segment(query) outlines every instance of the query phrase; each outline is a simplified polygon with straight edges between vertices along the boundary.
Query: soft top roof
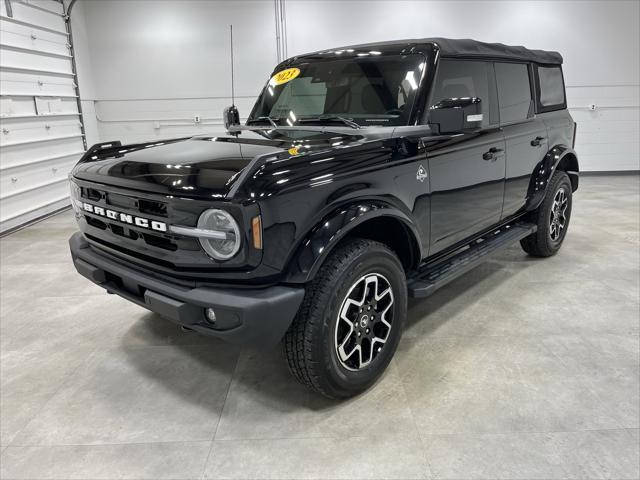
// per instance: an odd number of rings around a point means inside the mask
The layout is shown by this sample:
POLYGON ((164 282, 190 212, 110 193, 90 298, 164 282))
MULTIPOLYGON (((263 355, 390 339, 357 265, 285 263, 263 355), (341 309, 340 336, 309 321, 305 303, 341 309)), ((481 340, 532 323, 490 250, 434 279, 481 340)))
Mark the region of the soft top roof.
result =
POLYGON ((563 64, 563 57, 557 52, 553 51, 535 50, 531 50, 521 46, 511 46, 500 43, 489 43, 466 39, 429 38, 419 42, 438 44, 442 56, 461 56, 468 57, 477 56, 528 61, 545 64, 563 64))
MULTIPOLYGON (((511 46, 500 43, 489 43, 468 39, 451 39, 435 37, 434 38, 412 39, 380 42, 350 46, 332 49, 332 51, 352 49, 356 50, 402 50, 408 47, 429 44, 437 45, 443 57, 476 57, 522 61, 546 64, 563 64, 563 57, 556 51, 531 50, 521 46, 511 46)), ((314 53, 317 54, 329 53, 326 51, 314 53)), ((307 54, 300 57, 307 57, 315 54, 307 54)))

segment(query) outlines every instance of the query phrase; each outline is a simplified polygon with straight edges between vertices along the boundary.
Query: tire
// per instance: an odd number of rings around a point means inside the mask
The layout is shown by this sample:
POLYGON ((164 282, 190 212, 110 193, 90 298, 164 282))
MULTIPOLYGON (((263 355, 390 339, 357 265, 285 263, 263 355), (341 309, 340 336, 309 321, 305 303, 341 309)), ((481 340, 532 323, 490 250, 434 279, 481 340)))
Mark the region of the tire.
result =
POLYGON ((329 398, 346 398, 359 394, 375 383, 384 372, 395 352, 405 323, 407 308, 407 291, 404 270, 397 256, 386 246, 378 242, 361 239, 351 239, 331 253, 314 278, 307 286, 304 300, 297 315, 285 336, 283 348, 290 372, 300 383, 329 398))
POLYGON ((556 254, 562 245, 568 229, 571 215, 572 201, 572 187, 568 175, 562 171, 556 171, 549 184, 544 198, 537 210, 532 213, 532 221, 537 224, 538 229, 535 233, 521 240, 521 245, 524 251, 535 257, 548 257, 556 254))

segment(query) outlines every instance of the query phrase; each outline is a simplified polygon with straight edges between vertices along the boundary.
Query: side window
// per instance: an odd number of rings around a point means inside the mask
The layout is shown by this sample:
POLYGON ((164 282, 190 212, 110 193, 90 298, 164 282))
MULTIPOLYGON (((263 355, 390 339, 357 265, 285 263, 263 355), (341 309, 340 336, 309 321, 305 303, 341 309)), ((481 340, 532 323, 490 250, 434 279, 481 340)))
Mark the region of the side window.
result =
POLYGON ((515 122, 527 119, 531 112, 532 101, 529 74, 527 64, 507 63, 495 63, 495 68, 498 91, 498 98, 500 109, 500 120, 502 124, 515 122))
POLYGON ((564 108, 566 103, 565 96, 565 90, 562 72, 560 67, 537 67, 537 73, 539 93, 539 105, 545 111, 564 108))
POLYGON ((437 77, 435 81, 430 107, 446 99, 454 98, 475 97, 481 100, 483 117, 482 127, 497 123, 497 108, 492 65, 486 62, 480 61, 454 60, 442 59, 439 64, 437 77))

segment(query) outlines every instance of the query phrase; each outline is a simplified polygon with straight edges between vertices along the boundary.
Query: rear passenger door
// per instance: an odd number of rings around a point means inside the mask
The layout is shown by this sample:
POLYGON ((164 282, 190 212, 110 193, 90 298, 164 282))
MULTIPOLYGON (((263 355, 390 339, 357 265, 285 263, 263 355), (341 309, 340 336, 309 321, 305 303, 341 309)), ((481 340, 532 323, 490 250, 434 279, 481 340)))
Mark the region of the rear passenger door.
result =
POLYGON ((495 62, 495 68, 500 116, 500 123, 506 140, 506 164, 504 202, 502 218, 508 217, 514 214, 524 206, 529 187, 531 175, 548 150, 548 142, 546 126, 543 121, 534 115, 533 92, 530 67, 527 63, 509 63, 495 62))

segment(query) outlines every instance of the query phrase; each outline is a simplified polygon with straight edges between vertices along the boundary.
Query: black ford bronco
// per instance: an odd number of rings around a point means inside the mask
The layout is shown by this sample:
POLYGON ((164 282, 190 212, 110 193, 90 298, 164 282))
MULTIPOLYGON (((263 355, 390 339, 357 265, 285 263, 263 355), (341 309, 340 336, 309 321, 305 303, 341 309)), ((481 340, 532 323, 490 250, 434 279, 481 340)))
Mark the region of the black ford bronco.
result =
POLYGON ((433 38, 350 46, 290 58, 276 67, 243 126, 235 106, 225 110, 226 135, 196 137, 129 145, 113 142, 94 145, 75 166, 70 177, 72 202, 81 231, 70 237, 70 248, 78 272, 102 287, 193 330, 239 344, 268 347, 283 340, 285 356, 294 378, 328 397, 349 397, 372 385, 389 364, 399 342, 407 312, 407 297, 425 297, 502 248, 518 240, 527 254, 546 258, 558 252, 569 226, 573 192, 578 188, 578 162, 574 149, 575 125, 566 107, 561 55, 557 53, 474 41, 433 38))

